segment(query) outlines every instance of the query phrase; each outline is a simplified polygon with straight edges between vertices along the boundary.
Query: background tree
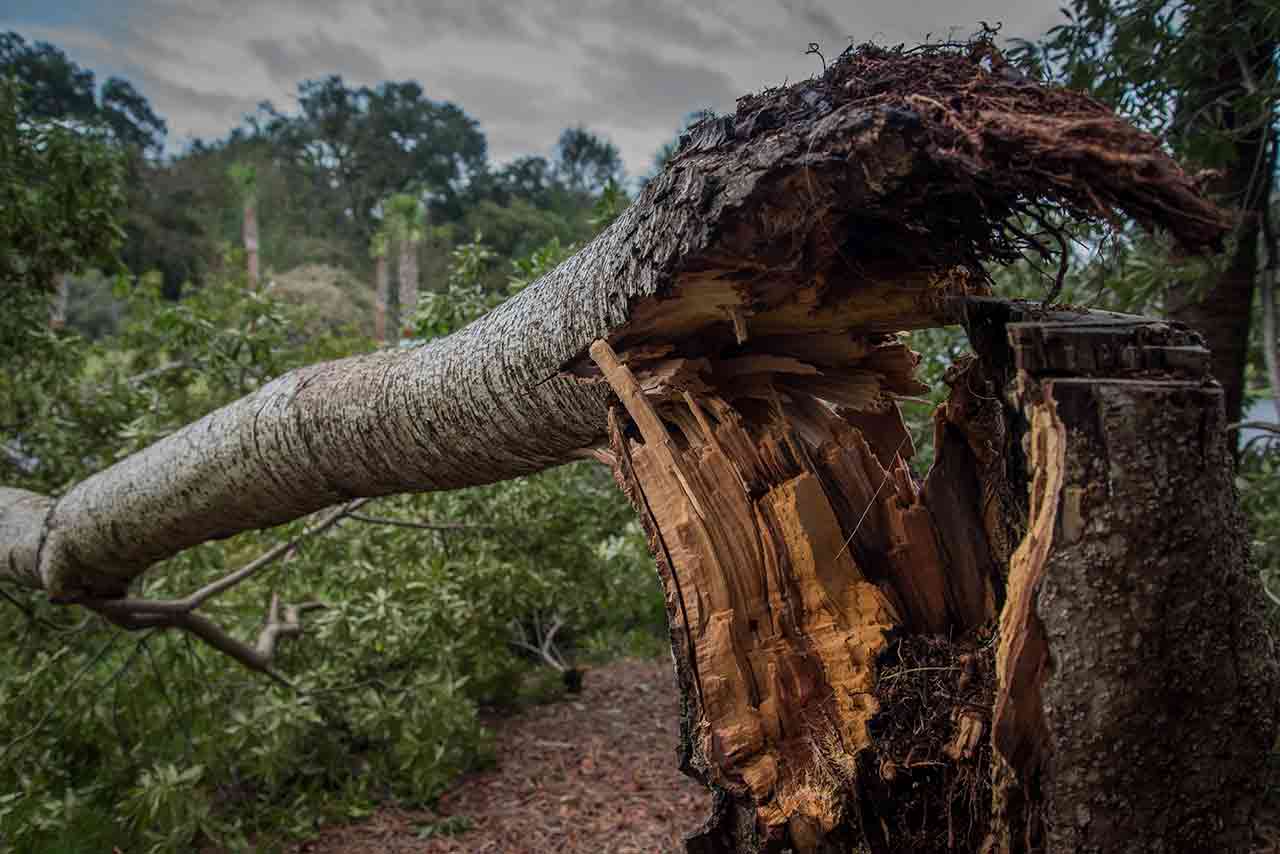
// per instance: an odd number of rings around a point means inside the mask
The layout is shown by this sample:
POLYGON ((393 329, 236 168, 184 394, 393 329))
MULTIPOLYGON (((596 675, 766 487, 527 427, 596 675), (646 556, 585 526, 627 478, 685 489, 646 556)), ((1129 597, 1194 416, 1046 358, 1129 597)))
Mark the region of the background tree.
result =
POLYGON ((616 181, 622 177, 623 169, 620 153, 615 145, 581 126, 563 130, 556 145, 554 165, 556 178, 571 192, 590 194, 598 192, 611 180, 616 181))
MULTIPOLYGON (((1214 375, 1225 385, 1228 419, 1239 421, 1244 401, 1256 284, 1270 290, 1273 278, 1261 270, 1276 270, 1278 249, 1267 211, 1276 188, 1277 101, 1280 92, 1277 64, 1280 53, 1280 16, 1268 0, 1105 0, 1074 0, 1065 10, 1069 20, 1051 31, 1045 40, 1022 50, 1048 74, 1074 88, 1090 91, 1146 128, 1164 136, 1182 157, 1218 172, 1208 186, 1226 204, 1240 212, 1239 223, 1220 262, 1170 288, 1164 301, 1168 315, 1203 332, 1213 353, 1214 375)), ((1276 341, 1268 340, 1264 346, 1273 351, 1276 341)))
POLYGON ((408 333, 417 309, 420 286, 418 260, 419 247, 425 235, 427 222, 425 207, 418 198, 411 194, 403 193, 390 197, 385 206, 385 217, 389 234, 398 247, 398 307, 397 322, 394 327, 401 338, 408 333))
POLYGON ((390 297, 388 266, 388 257, 390 240, 385 229, 380 229, 371 240, 370 253, 374 261, 374 281, 375 301, 374 338, 380 344, 387 344, 387 320, 390 297))
MULTIPOLYGON (((13 79, 0 77, 0 162, 5 164, 0 185, 0 281, 5 285, 0 291, 5 322, 21 328, 28 325, 29 316, 23 307, 39 301, 47 308, 49 295, 59 288, 64 274, 95 265, 114 270, 123 235, 118 216, 123 204, 123 156, 93 129, 77 130, 45 119, 26 106, 25 88, 13 79)), ((5 345, 16 345, 28 338, 6 327, 5 345)))
POLYGON ((310 225, 316 229, 346 235, 352 254, 363 255, 376 228, 375 212, 383 199, 413 186, 431 194, 433 207, 448 221, 460 217, 456 201, 471 176, 484 170, 487 144, 475 121, 452 103, 431 101, 416 82, 384 82, 372 87, 352 88, 337 75, 299 84, 297 113, 285 114, 266 103, 261 131, 291 169, 295 169, 307 188, 306 196, 315 206, 310 225))
POLYGON ((228 175, 241 201, 243 214, 242 225, 242 241, 246 257, 247 277, 250 288, 256 289, 259 285, 259 243, 257 213, 257 173, 253 163, 237 162, 232 165, 228 171, 228 175))

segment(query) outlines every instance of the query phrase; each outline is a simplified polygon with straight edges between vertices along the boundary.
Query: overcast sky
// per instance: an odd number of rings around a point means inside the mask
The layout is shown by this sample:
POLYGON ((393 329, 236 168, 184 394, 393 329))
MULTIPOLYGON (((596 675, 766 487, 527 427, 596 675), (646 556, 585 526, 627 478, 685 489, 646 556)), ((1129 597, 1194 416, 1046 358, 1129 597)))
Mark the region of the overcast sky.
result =
POLYGON ((549 151, 562 128, 582 123, 618 144, 631 175, 647 172, 657 147, 671 138, 686 113, 702 108, 731 110, 737 95, 808 76, 821 68, 818 58, 804 54, 808 42, 817 42, 831 58, 852 40, 892 44, 971 34, 981 20, 1002 25, 1001 36, 1036 37, 1059 21, 1058 0, 643 0, 6 0, 0 4, 0 28, 58 45, 102 80, 111 75, 127 77, 168 121, 171 145, 180 147, 191 137, 222 137, 264 98, 290 107, 297 81, 336 72, 356 84, 413 78, 421 81, 429 97, 453 101, 482 123, 494 159, 549 151))

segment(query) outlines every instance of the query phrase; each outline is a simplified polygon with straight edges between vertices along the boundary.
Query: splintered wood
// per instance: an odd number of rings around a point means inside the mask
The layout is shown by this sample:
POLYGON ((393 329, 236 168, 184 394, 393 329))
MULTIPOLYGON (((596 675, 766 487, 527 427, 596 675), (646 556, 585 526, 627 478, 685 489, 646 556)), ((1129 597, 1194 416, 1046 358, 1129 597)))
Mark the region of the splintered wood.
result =
MULTIPOLYGON (((762 838, 787 838, 802 849, 848 818, 842 789, 856 777, 858 755, 872 742, 867 726, 880 709, 874 695, 877 662, 894 628, 931 633, 966 630, 985 618, 992 602, 990 578, 950 582, 945 557, 956 534, 942 532, 905 462, 914 450, 892 397, 922 391, 913 374, 917 357, 896 336, 839 334, 761 335, 721 300, 707 300, 733 337, 723 359, 710 352, 694 359, 638 347, 623 357, 604 339, 593 344, 589 355, 630 416, 630 429, 612 418, 614 471, 645 523, 666 592, 675 652, 693 684, 690 693, 699 707, 691 715, 692 765, 712 783, 751 799, 762 838)), ((965 564, 976 573, 987 567, 972 559, 965 564)))

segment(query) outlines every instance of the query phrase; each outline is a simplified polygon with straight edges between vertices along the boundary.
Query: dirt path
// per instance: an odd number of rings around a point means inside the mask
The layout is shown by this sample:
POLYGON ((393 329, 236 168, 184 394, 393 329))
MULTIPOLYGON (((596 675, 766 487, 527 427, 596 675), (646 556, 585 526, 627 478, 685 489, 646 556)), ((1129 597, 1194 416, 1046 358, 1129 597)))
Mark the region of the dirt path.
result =
POLYGON ((623 661, 589 672, 580 696, 495 721, 497 767, 465 778, 441 799, 436 813, 383 810, 360 824, 327 829, 317 838, 291 849, 298 854, 329 854, 497 852, 520 854, 527 852, 634 854, 683 850, 681 835, 699 825, 709 809, 710 795, 676 769, 678 706, 671 664, 666 661, 623 661))

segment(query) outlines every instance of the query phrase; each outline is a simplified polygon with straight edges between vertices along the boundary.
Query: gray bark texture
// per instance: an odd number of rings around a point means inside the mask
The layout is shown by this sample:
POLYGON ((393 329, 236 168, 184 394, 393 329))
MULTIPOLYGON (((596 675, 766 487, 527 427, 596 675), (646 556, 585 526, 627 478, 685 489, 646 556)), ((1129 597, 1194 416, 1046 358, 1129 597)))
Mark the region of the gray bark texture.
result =
POLYGON ((1275 731, 1275 652, 1262 621, 1261 597, 1248 566, 1248 535, 1234 498, 1222 390, 1193 383, 1059 379, 1043 384, 1068 432, 1059 532, 1039 590, 1037 610, 1054 663, 1041 691, 1050 747, 1045 821, 1047 850, 1080 852, 1249 851, 1253 828, 1250 812, 1267 780, 1261 760, 1271 749, 1275 731))

